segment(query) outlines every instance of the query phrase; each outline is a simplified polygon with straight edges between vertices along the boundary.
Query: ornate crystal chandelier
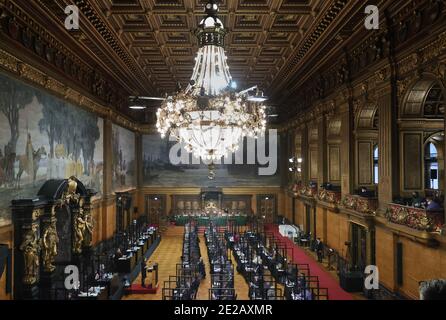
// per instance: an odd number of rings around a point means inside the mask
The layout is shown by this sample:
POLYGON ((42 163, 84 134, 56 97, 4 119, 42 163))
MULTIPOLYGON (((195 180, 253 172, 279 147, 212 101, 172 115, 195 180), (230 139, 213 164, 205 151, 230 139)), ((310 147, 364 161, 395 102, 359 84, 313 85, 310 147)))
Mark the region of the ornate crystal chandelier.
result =
POLYGON ((227 33, 221 21, 217 16, 218 7, 214 0, 210 0, 205 8, 206 18, 201 21, 199 26, 195 33, 198 38, 199 48, 193 73, 188 86, 184 89, 179 88, 178 92, 164 100, 157 113, 157 129, 163 138, 169 135, 174 136, 179 142, 183 143, 188 152, 210 164, 211 174, 209 178, 213 178, 212 168, 214 162, 238 150, 239 145, 244 137, 251 137, 256 138, 264 133, 266 128, 266 115, 263 103, 266 99, 256 86, 240 92, 236 91, 236 85, 231 76, 224 49, 224 38, 227 33))

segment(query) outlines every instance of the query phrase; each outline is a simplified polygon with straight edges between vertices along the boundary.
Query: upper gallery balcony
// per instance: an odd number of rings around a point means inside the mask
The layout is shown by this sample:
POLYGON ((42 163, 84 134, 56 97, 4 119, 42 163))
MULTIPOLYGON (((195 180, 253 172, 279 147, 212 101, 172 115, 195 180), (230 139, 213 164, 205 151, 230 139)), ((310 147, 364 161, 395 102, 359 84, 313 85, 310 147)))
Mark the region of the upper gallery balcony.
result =
POLYGON ((445 222, 444 215, 444 209, 433 210, 429 210, 424 208, 420 208, 398 204, 393 203, 388 206, 386 213, 387 220, 393 223, 406 226, 413 229, 426 232, 441 232, 443 226, 445 222))

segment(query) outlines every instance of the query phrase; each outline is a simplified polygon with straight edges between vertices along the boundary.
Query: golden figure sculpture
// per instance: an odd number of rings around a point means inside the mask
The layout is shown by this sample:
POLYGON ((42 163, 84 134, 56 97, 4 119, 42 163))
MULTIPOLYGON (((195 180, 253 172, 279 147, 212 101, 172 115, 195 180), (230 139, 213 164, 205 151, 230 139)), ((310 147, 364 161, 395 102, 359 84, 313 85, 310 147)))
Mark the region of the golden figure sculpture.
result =
POLYGON ((77 189, 77 182, 75 178, 76 177, 69 177, 68 182, 67 191, 64 193, 63 197, 63 201, 67 204, 72 204, 77 205, 80 199, 80 195, 76 193, 77 189))
POLYGON ((75 254, 80 254, 82 251, 82 246, 84 242, 84 237, 86 226, 85 220, 83 218, 82 208, 76 215, 74 221, 74 235, 75 235, 74 239, 73 250, 75 254))
POLYGON ((24 234, 22 243, 19 248, 23 252, 24 260, 24 272, 23 283, 27 285, 32 285, 37 281, 37 277, 39 272, 39 260, 40 244, 40 240, 37 234, 37 225, 32 225, 31 229, 27 230, 24 234))
POLYGON ((42 241, 43 239, 43 260, 44 270, 47 272, 53 272, 55 269, 54 260, 58 253, 57 249, 57 245, 59 241, 59 239, 56 228, 56 219, 53 219, 47 226, 43 234, 42 241))
POLYGON ((85 222, 84 236, 83 245, 87 247, 90 247, 92 242, 93 230, 93 224, 92 217, 89 211, 85 210, 84 211, 84 224, 85 222))

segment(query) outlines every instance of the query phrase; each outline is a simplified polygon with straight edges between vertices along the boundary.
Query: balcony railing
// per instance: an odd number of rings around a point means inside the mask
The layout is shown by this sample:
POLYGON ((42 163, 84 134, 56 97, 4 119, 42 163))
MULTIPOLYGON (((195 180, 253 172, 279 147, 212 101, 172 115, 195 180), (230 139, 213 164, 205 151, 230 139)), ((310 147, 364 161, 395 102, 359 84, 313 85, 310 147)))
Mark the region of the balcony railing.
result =
POLYGON ((341 200, 341 192, 332 190, 320 189, 317 196, 319 200, 325 202, 337 205, 340 204, 341 200))
POLYGON ((317 187, 315 186, 313 187, 296 184, 291 187, 291 191, 294 195, 295 196, 299 196, 297 195, 308 197, 315 197, 317 194, 317 187))
POLYGON ((303 186, 302 185, 299 189, 299 193, 301 196, 310 197, 315 197, 317 194, 317 187, 303 186))
POLYGON ((390 204, 388 208, 386 213, 386 217, 390 222, 410 227, 417 230, 429 232, 440 232, 444 223, 444 211, 428 211, 424 209, 420 208, 411 207, 395 204, 390 204))
POLYGON ((343 200, 342 204, 345 208, 353 210, 363 214, 371 215, 375 215, 376 211, 378 208, 378 199, 373 197, 364 197, 357 195, 346 195, 343 200))

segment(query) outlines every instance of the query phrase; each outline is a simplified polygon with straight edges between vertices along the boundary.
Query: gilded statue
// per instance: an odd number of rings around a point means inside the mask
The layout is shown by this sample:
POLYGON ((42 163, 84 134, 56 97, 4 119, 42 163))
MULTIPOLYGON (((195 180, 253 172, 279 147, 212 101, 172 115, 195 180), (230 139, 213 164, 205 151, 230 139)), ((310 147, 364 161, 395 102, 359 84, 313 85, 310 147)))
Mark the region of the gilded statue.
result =
POLYGON ((74 224, 74 239, 73 250, 75 254, 80 254, 82 251, 82 246, 84 242, 84 236, 86 227, 86 223, 83 217, 83 214, 82 209, 75 215, 74 224))
POLYGON ((75 177, 69 177, 68 182, 67 191, 63 194, 63 199, 66 204, 78 204, 78 203, 80 199, 80 195, 76 193, 77 189, 77 182, 75 177))
POLYGON ((56 219, 53 219, 47 226, 44 231, 42 238, 43 244, 42 248, 43 254, 43 260, 44 270, 47 272, 52 272, 55 270, 54 261, 56 256, 58 252, 57 247, 59 240, 56 227, 56 219))
POLYGON ((19 248, 23 252, 24 262, 24 272, 23 283, 27 285, 32 285, 37 282, 37 278, 39 271, 39 262, 40 244, 40 240, 37 233, 37 225, 32 225, 31 229, 26 231, 23 236, 23 240, 19 248))
POLYGON ((93 223, 91 214, 85 210, 84 211, 84 222, 85 226, 84 235, 83 245, 87 247, 90 247, 92 242, 93 230, 93 223))

